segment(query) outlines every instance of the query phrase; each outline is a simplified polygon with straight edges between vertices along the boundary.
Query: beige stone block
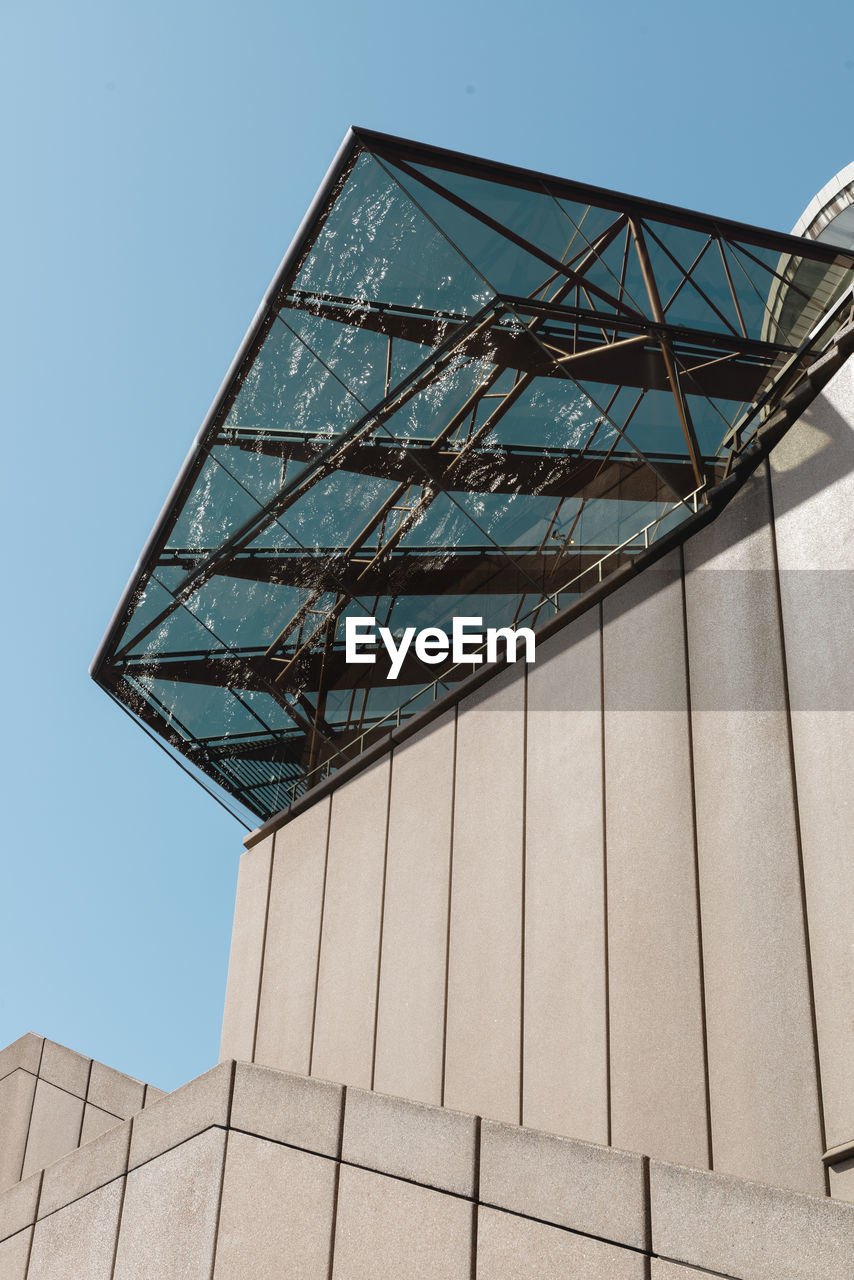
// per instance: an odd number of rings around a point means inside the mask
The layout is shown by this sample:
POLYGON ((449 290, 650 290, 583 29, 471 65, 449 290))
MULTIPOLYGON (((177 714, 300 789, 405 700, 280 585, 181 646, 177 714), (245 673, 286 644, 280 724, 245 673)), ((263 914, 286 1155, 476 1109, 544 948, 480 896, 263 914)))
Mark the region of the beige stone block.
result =
POLYGON ((854 1203, 854 1156, 829 1165, 828 1171, 830 1195, 834 1198, 854 1203))
POLYGON ((104 1111, 124 1119, 134 1114, 143 1108, 145 1089, 144 1083, 93 1060, 87 1096, 87 1102, 104 1111))
POLYGON ((214 1280, 244 1280, 248 1277, 295 1280, 327 1280, 330 1265, 337 1170, 335 1161, 232 1131, 228 1139, 224 1186, 217 1240, 214 1280))
POLYGON ((144 1101, 143 1106, 147 1107, 162 1098, 168 1096, 168 1091, 157 1088, 148 1083, 145 1087, 144 1101))
POLYGON ((28 1131, 31 1117, 37 1078, 23 1069, 16 1069, 0 1080, 0 1192, 18 1182, 22 1175, 28 1131))
POLYGON ((490 1208, 481 1208, 478 1213, 477 1236, 477 1280, 565 1280, 576 1276, 585 1280, 647 1280, 645 1255, 549 1225, 490 1208))
POLYGON ((311 1074, 329 1079, 370 1088, 372 1079, 378 966, 381 928, 390 760, 386 758, 333 793, 311 1074))
POLYGON ((138 1113, 134 1118, 130 1151, 129 1168, 134 1168, 189 1139, 214 1125, 223 1126, 228 1124, 234 1063, 224 1062, 138 1113))
POLYGON ((850 904, 854 899, 854 862, 850 856, 854 790, 854 551, 850 534, 854 484, 851 459, 854 452, 854 364, 849 360, 773 451, 770 458, 797 789, 798 810, 809 921, 812 970, 827 1144, 834 1147, 854 1134, 854 1092, 851 1087, 851 1063, 854 1058, 854 1021, 850 1016, 850 994, 854 986, 854 951, 850 944, 850 904))
POLYGON ((36 1221, 37 1212, 42 1175, 40 1171, 30 1177, 16 1184, 0 1195, 0 1240, 19 1232, 36 1221))
POLYGON ((225 1131, 212 1128, 128 1173, 120 1236, 113 1280, 211 1280, 217 1220, 224 1161, 225 1131))
POLYGON ((342 1160, 471 1198, 475 1193, 478 1123, 475 1116, 407 1101, 350 1087, 346 1097, 342 1160))
POLYGON ((310 1066, 327 845, 330 799, 325 798, 276 832, 271 887, 254 1061, 283 1070, 307 1074, 310 1066))
POLYGON ((653 1161, 650 1165, 650 1181, 653 1251, 669 1259, 720 1272, 744 1280, 839 1280, 850 1275, 854 1248, 854 1205, 828 1199, 815 1198, 757 1183, 653 1161))
POLYGON ((288 1073, 248 1064, 237 1063, 231 1119, 232 1127, 255 1135, 331 1157, 337 1157, 340 1151, 344 1093, 343 1086, 327 1081, 288 1073))
POLYGON ((442 1099, 451 834, 454 777, 455 715, 453 709, 394 752, 391 788, 374 1088, 380 1091, 439 1105, 442 1099))
POLYGON ((91 1141, 102 1133, 122 1123, 121 1118, 108 1112, 103 1111, 86 1103, 80 1141, 82 1145, 91 1141))
POLYGON ((458 707, 456 775, 444 1106, 517 1123, 521 1110, 520 1068, 521 1050, 523 844, 525 673, 514 666, 462 703, 458 707))
POLYGON ((111 1280, 111 1275, 121 1208, 122 1181, 115 1181, 38 1222, 35 1228, 27 1280, 111 1280))
POLYGON ((237 890, 222 1031, 220 1059, 253 1060, 257 1013, 272 863, 273 839, 272 835, 242 854, 239 864, 237 890))
POLYGON ((341 1167, 332 1280, 388 1280, 470 1280, 473 1224, 473 1206, 470 1201, 345 1165, 341 1167))
POLYGON ((648 1236, 648 1219, 643 1156, 485 1120, 481 1126, 480 1195, 481 1202, 639 1249, 645 1248, 648 1236))
POLYGON ((49 1040, 45 1040, 40 1064, 39 1077, 81 1098, 85 1098, 92 1060, 76 1052, 49 1040))
POLYGON ((23 1069, 37 1076, 42 1049, 43 1038, 32 1033, 27 1033, 4 1048, 0 1052, 0 1080, 18 1069, 23 1069))
MULTIPOLYGON (((720 1273, 704 1270, 700 1273, 694 1268, 684 1266, 654 1257, 651 1262, 650 1280, 705 1280, 706 1277, 710 1277, 714 1280, 720 1273)), ((729 1278, 720 1276, 720 1280, 732 1280, 729 1278)))
POLYGON ((524 1048, 524 1090, 522 1120, 525 1125, 594 1142, 608 1143, 608 1055, 601 687, 599 609, 593 609, 538 648, 537 663, 528 673, 526 836, 524 1048))
POLYGON ((82 1098, 71 1094, 39 1078, 36 1087, 22 1176, 26 1176, 49 1165, 78 1146, 82 1124, 84 1104, 82 1098))
POLYGON ((719 517, 685 545, 687 610, 711 1112, 714 1165, 720 1171, 817 1194, 824 1193, 821 1130, 798 843, 767 479, 762 469, 719 517))
POLYGON ((0 1280, 25 1280, 32 1236, 33 1228, 29 1227, 0 1243, 0 1280))
POLYGON ((45 1169, 39 1207, 39 1219, 44 1217, 97 1189, 116 1178, 120 1177, 127 1171, 131 1122, 120 1122, 119 1126, 74 1151, 45 1169))
POLYGON ((604 601, 605 788, 606 802, 608 968, 610 1022, 611 1142, 620 1147, 707 1167, 709 1159, 702 993, 683 604, 679 552, 674 552, 604 601))

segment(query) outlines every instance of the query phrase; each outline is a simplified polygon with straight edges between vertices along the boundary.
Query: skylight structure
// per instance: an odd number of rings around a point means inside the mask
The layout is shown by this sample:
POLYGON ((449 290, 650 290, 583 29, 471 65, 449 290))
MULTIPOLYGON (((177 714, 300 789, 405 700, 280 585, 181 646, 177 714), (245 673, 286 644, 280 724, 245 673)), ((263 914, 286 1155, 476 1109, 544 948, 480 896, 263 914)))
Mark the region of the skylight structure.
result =
POLYGON ((478 616, 485 627, 540 625, 697 511, 833 333, 854 278, 854 253, 360 130, 349 133, 216 399, 94 662, 93 676, 138 719, 255 814, 265 819, 471 671, 471 666, 425 666, 411 652, 394 682, 381 653, 371 667, 343 660, 346 617, 371 616, 399 636, 405 627, 451 629, 453 616, 478 616))

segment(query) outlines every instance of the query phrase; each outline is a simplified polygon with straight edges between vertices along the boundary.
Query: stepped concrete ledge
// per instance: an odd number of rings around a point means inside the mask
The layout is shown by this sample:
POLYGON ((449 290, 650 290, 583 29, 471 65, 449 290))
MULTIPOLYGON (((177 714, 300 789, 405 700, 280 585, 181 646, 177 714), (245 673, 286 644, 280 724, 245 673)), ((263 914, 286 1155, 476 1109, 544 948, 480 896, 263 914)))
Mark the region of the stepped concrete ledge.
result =
MULTIPOLYGON (((83 1276, 119 1280, 200 1276, 221 1280, 270 1275, 305 1280, 408 1277, 491 1280, 583 1276, 588 1280, 680 1280, 709 1274, 740 1280, 848 1280, 854 1273, 854 1204, 810 1196, 372 1092, 232 1060, 221 1064, 8 1188, 0 1197, 0 1276, 5 1280, 61 1280, 83 1276)), ((26 1037, 0 1054, 1 1080, 33 1069, 37 1047, 26 1037)), ((61 1060, 69 1081, 75 1063, 50 1050, 49 1059, 61 1060)))
POLYGON ((163 1096, 165 1092, 47 1039, 29 1032, 0 1051, 0 1193, 13 1186, 114 1127, 163 1096))

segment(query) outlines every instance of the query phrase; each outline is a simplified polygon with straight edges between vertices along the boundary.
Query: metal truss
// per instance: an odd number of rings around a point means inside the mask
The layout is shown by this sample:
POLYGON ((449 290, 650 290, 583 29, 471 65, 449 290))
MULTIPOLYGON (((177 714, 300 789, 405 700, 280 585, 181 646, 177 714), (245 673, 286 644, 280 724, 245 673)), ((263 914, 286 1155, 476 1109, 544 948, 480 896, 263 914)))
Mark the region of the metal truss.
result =
POLYGON ((394 628, 469 597, 503 625, 546 617, 579 594, 589 571, 621 566, 707 499, 846 317, 820 322, 854 278, 854 257, 839 250, 358 130, 351 134, 301 242, 284 264, 147 547, 141 572, 122 602, 94 665, 94 676, 147 725, 262 818, 284 805, 315 772, 349 759, 423 687, 439 690, 461 673, 405 659, 396 697, 383 665, 347 667, 341 622, 349 610, 394 628), (238 600, 253 601, 231 640, 225 634, 238 600), (216 521, 218 485, 238 514, 216 521), (410 271, 427 282, 405 294, 410 271), (393 209, 374 229, 377 208, 393 209), (424 297, 445 292, 449 306, 424 297))

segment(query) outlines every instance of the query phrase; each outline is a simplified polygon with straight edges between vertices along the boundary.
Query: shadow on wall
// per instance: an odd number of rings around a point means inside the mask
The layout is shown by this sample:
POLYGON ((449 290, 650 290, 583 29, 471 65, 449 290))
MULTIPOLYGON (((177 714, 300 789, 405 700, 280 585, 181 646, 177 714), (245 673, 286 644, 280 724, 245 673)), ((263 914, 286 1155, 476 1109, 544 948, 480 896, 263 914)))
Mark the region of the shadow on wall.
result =
MULTIPOLYGON (((610 623, 632 612, 644 601, 673 589, 685 573, 688 632, 693 604, 699 597, 691 585, 695 573, 714 572, 702 584, 707 607, 717 599, 721 608, 739 613, 741 638, 726 680, 718 689, 719 697, 703 709, 773 711, 785 707, 785 686, 770 669, 777 663, 780 628, 795 643, 808 618, 816 657, 809 687, 800 679, 792 690, 792 709, 841 711, 854 708, 854 675, 845 679, 848 639, 854 632, 854 568, 849 547, 852 522, 846 496, 854 466, 854 395, 850 422, 822 393, 792 427, 714 521, 687 539, 684 544, 607 598, 604 615, 610 623), (739 669, 754 669, 744 701, 740 689, 739 669), (766 667, 768 680, 754 678, 766 667)), ((648 700, 639 686, 636 709, 667 710, 667 706, 648 700)), ((692 659, 708 662, 709 648, 697 650, 695 629, 692 659)), ((572 647, 577 638, 564 632, 563 647, 572 647)), ((550 645, 541 648, 541 661, 547 660, 550 645)), ((707 640, 713 645, 714 625, 707 640)))

